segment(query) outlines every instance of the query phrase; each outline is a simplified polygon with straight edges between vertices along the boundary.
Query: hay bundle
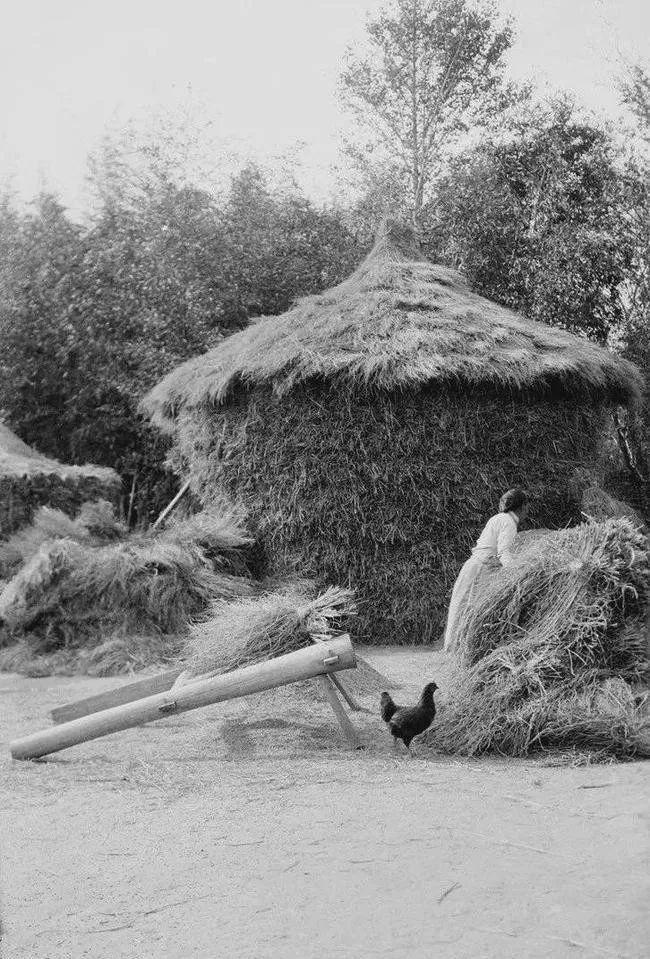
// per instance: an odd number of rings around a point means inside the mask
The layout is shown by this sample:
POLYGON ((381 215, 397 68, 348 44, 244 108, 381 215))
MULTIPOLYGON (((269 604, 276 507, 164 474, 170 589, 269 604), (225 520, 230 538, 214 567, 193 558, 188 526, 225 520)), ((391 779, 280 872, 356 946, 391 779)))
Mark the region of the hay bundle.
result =
POLYGON ((123 523, 116 519, 113 505, 105 500, 83 503, 78 515, 74 519, 60 510, 45 506, 38 508, 31 524, 21 529, 4 542, 0 542, 0 577, 6 578, 16 572, 17 568, 31 559, 46 541, 65 539, 95 545, 126 536, 127 530, 123 523))
POLYGON ((160 537, 179 546, 199 547, 216 568, 244 575, 248 573, 247 554, 254 541, 246 529, 246 515, 244 509, 223 497, 216 497, 210 507, 185 519, 171 522, 160 537))
POLYGON ((332 635, 340 630, 356 612, 352 593, 346 589, 332 587, 317 595, 313 584, 302 582, 270 593, 228 602, 221 601, 214 604, 209 618, 191 628, 187 647, 186 668, 189 675, 214 675, 285 654, 311 644, 311 635, 332 635))
MULTIPOLYGON (((66 539, 45 542, 0 594, 0 615, 5 643, 23 639, 32 654, 47 654, 59 649, 79 650, 128 636, 174 635, 185 631, 189 622, 204 613, 215 597, 232 598, 253 592, 249 580, 236 574, 243 566, 240 551, 249 541, 239 519, 201 514, 185 523, 178 523, 158 535, 144 534, 101 547, 66 539)), ((115 662, 120 644, 114 644, 105 652, 115 662)))
POLYGON ((646 539, 630 521, 624 518, 599 523, 593 522, 542 537, 521 553, 519 566, 503 571, 484 589, 459 626, 460 663, 448 696, 449 704, 431 740, 447 751, 473 755, 491 750, 521 756, 534 749, 575 745, 617 755, 645 754, 648 748, 648 716, 644 697, 635 696, 632 686, 647 680, 647 637, 644 623, 650 582, 650 566, 646 539))
POLYGON ((639 526, 643 525, 643 520, 640 514, 629 504, 614 497, 596 484, 591 484, 584 491, 582 495, 582 510, 585 515, 595 520, 603 520, 611 518, 626 517, 639 526))

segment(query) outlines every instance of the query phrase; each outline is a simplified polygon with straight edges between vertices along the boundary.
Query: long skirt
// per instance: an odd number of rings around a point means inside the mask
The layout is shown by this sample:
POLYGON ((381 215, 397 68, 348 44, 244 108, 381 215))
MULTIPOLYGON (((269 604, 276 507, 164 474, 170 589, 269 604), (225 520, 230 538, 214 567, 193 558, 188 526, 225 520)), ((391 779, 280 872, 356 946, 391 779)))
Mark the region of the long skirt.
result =
POLYGON ((465 562, 460 571, 453 588, 449 606, 444 641, 444 651, 455 651, 457 647, 457 631, 463 613, 471 601, 472 595, 479 584, 486 571, 483 559, 473 555, 465 562))

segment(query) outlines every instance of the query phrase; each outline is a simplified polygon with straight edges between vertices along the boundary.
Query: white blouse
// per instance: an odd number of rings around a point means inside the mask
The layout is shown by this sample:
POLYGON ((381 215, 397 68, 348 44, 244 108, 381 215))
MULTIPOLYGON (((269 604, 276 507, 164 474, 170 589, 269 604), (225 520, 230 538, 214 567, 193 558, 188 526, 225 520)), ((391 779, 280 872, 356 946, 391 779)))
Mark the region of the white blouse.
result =
POLYGON ((513 511, 505 513, 499 513, 491 517, 488 521, 478 539, 476 545, 472 551, 472 555, 482 559, 495 558, 499 560, 503 566, 509 566, 515 563, 511 548, 517 534, 519 518, 513 511))

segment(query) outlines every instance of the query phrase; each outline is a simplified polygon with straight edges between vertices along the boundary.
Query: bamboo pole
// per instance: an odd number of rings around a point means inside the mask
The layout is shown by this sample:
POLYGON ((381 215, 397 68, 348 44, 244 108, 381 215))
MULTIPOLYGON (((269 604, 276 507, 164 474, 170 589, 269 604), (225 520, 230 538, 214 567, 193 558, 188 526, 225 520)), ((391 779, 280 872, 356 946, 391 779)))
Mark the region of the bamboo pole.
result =
POLYGON ((190 482, 189 478, 170 502, 162 511, 151 527, 152 529, 156 529, 167 517, 175 507, 190 487, 190 482))
POLYGON ((130 529, 132 515, 134 502, 136 485, 138 473, 136 469, 133 475, 131 487, 128 504, 128 508, 126 520, 126 525, 127 529, 130 529))
POLYGON ((345 636, 260 663, 167 692, 162 693, 76 719, 13 742, 10 748, 14 759, 35 759, 83 742, 179 713, 235 698, 356 666, 355 654, 349 637, 345 636))
POLYGON ((333 684, 338 690, 342 697, 353 711, 359 712, 372 713, 372 711, 358 702, 339 678, 332 674, 329 678, 333 684))

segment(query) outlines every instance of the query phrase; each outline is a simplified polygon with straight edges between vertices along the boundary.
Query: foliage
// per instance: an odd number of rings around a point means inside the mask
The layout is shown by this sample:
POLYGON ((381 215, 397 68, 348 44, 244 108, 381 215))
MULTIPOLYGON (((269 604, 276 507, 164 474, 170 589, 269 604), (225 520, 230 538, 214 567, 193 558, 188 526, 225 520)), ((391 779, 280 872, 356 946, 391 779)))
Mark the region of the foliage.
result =
POLYGON ((66 462, 93 462, 114 466, 124 479, 125 506, 131 522, 147 523, 171 497, 175 483, 163 467, 167 446, 138 416, 138 400, 160 377, 189 356, 200 353, 258 313, 283 311, 295 297, 335 281, 348 271, 356 255, 355 244, 336 210, 318 210, 292 185, 273 187, 261 170, 249 165, 237 175, 223 198, 178 181, 155 149, 150 167, 133 168, 115 144, 108 143, 92 169, 100 204, 91 222, 83 227, 72 223, 54 196, 40 195, 29 212, 20 214, 6 196, 0 208, 0 329, 0 408, 18 434, 41 450, 66 462))
POLYGON ((639 133, 646 142, 650 142, 650 75, 647 69, 640 63, 630 63, 627 68, 619 84, 622 101, 632 112, 637 122, 639 133))
POLYGON ((359 133, 366 130, 369 142, 348 143, 348 153, 365 172, 375 173, 379 159, 383 183, 388 170, 400 186, 404 202, 416 227, 420 226, 432 181, 440 170, 442 157, 463 132, 485 125, 515 93, 503 80, 504 56, 513 40, 511 23, 499 23, 495 6, 489 2, 471 3, 466 0, 397 0, 367 26, 369 48, 365 56, 349 52, 341 80, 343 100, 359 121, 359 133))
POLYGON ((435 230, 431 239, 439 256, 461 269, 480 292, 535 319, 566 328, 604 343, 624 317, 622 288, 634 256, 635 242, 627 223, 629 180, 619 167, 616 149, 605 131, 575 118, 571 104, 560 100, 548 111, 535 112, 523 121, 507 140, 487 140, 456 158, 438 191, 435 230))
POLYGON ((633 151, 627 162, 627 197, 626 224, 634 244, 634 254, 622 288, 622 296, 624 313, 614 344, 623 354, 639 366, 645 377, 645 400, 643 406, 632 416, 621 414, 624 419, 624 435, 619 434, 626 458, 632 460, 630 473, 636 480, 634 493, 645 502, 646 511, 650 500, 650 76, 647 69, 638 63, 628 65, 620 83, 621 101, 631 112, 636 122, 632 133, 637 133, 633 151))

